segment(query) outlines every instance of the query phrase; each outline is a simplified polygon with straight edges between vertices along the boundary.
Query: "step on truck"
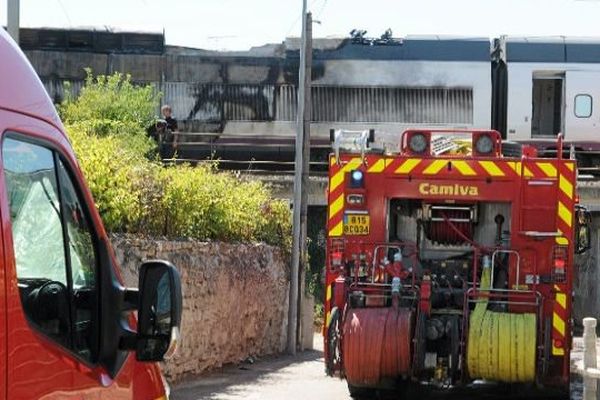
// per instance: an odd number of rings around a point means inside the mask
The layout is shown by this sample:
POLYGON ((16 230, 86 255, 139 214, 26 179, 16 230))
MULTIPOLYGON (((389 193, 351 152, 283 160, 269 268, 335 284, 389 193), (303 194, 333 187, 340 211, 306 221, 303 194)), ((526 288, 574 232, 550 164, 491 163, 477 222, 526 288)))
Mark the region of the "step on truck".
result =
MULTIPOLYGON (((373 390, 425 387, 435 390, 454 390, 494 384, 504 387, 542 390, 568 396, 572 321, 574 255, 589 250, 590 214, 578 204, 576 162, 557 153, 557 158, 539 158, 529 149, 503 148, 499 132, 488 130, 447 131, 439 130, 410 130, 378 141, 374 131, 331 131, 333 149, 329 162, 325 319, 324 327, 326 372, 346 379, 351 395, 358 396, 373 390)), ((556 146, 562 150, 562 134, 556 146)))
POLYGON ((111 245, 57 113, 41 82, 23 54, 4 29, 0 29, 0 169, 0 335, 0 400, 62 399, 163 400, 168 399, 168 387, 156 362, 173 354, 179 339, 182 303, 179 274, 171 263, 157 260, 144 262, 139 269, 139 290, 124 287, 111 245))

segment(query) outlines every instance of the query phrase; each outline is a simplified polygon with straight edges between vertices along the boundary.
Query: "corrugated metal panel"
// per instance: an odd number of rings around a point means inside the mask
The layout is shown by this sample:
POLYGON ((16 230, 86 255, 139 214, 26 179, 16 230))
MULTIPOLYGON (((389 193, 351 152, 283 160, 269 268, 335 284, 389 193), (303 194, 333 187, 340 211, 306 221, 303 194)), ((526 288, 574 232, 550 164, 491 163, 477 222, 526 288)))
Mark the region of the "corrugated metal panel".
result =
POLYGON ((176 118, 183 119, 193 119, 207 122, 224 121, 270 121, 274 119, 275 107, 274 97, 275 85, 251 85, 241 84, 237 85, 225 84, 192 84, 169 82, 165 84, 165 94, 164 101, 172 106, 176 118))
MULTIPOLYGON (((439 124, 446 123, 473 124, 473 91, 469 88, 410 88, 364 87, 313 86, 312 91, 312 121, 317 122, 359 122, 363 123, 382 122, 396 123, 439 124)), ((289 85, 283 85, 276 88, 276 119, 284 121, 294 121, 296 117, 296 87, 289 85)))
POLYGON ((42 82, 49 96, 55 104, 60 103, 64 100, 65 95, 64 90, 65 85, 67 82, 70 87, 70 91, 72 96, 77 96, 81 90, 83 86, 84 82, 79 80, 75 81, 60 80, 50 79, 43 79, 42 82))
MULTIPOLYGON (((398 123, 427 124, 473 124, 473 96, 472 89, 452 88, 406 88, 315 86, 312 89, 312 121, 319 122, 398 123)), ((297 89, 291 85, 271 85, 193 84, 182 82, 165 82, 163 89, 164 93, 163 102, 172 106, 175 118, 182 120, 193 120, 207 122, 232 121, 295 121, 297 110, 297 89)), ((43 80, 44 85, 51 98, 56 102, 60 102, 64 97, 64 80, 43 80)), ((72 94, 77 95, 83 85, 83 81, 71 81, 72 94)))
MULTIPOLYGON (((73 97, 77 97, 84 85, 84 81, 82 80, 49 79, 45 79, 41 78, 42 82, 49 96, 55 104, 60 103, 64 100, 65 96, 65 85, 69 85, 70 93, 73 97)), ((149 85, 153 87, 155 91, 160 91, 157 83, 152 82, 150 83, 142 83, 149 85)))
MULTIPOLYGON (((165 82, 163 90, 163 97, 162 101, 164 104, 168 104, 172 107, 173 115, 177 120, 184 120, 188 118, 190 112, 194 107, 196 100, 191 94, 194 85, 184 82, 165 82)), ((201 112, 193 118, 196 119, 205 120, 210 119, 212 114, 203 115, 201 112)))
MULTIPOLYGON (((72 80, 50 79, 41 79, 44 86, 49 96, 55 104, 59 104, 64 100, 65 96, 65 85, 67 84, 69 87, 71 96, 77 97, 84 85, 84 80, 72 80)), ((152 86, 157 93, 159 90, 158 84, 154 83, 149 83, 152 86)), ((157 108, 157 116, 159 110, 157 108)))
MULTIPOLYGON (((296 119, 297 107, 297 100, 296 87, 291 85, 282 85, 276 87, 276 96, 275 94, 276 104, 275 108, 276 110, 276 120, 285 121, 293 121, 296 119)), ((314 119, 314 113, 313 116, 314 119)))

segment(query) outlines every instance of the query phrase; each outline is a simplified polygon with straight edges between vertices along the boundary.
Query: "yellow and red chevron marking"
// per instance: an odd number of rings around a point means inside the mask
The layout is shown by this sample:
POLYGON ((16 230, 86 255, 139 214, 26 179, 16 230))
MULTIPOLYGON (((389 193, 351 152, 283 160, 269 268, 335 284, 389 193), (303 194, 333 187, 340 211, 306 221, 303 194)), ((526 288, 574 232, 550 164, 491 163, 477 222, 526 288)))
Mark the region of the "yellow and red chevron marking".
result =
POLYGON ((325 318, 325 328, 326 330, 329 326, 331 321, 330 320, 330 313, 333 306, 331 303, 332 295, 332 283, 329 283, 326 288, 325 311, 326 309, 325 318))
POLYGON ((330 160, 330 176, 328 190, 328 226, 329 238, 343 235, 343 214, 345 199, 344 189, 345 187, 344 182, 346 173, 359 168, 363 162, 360 157, 353 158, 346 162, 340 162, 339 164, 333 155, 330 160))
MULTIPOLYGON (((572 226, 574 198, 574 162, 569 160, 533 160, 515 161, 500 159, 481 160, 477 159, 443 158, 391 157, 384 157, 376 155, 367 155, 364 160, 364 169, 369 174, 385 174, 393 176, 454 177, 460 177, 510 179, 557 179, 559 183, 559 200, 557 206, 557 226, 564 236, 556 238, 559 245, 568 245, 572 232, 572 226)), ((344 187, 345 174, 355 169, 362 168, 363 162, 360 157, 354 157, 338 162, 333 155, 330 162, 328 225, 329 236, 335 237, 343 235, 344 187)))
POLYGON ((564 356, 565 352, 568 316, 567 307, 567 295, 558 284, 554 286, 555 292, 555 300, 553 308, 552 327, 552 355, 559 356, 564 356), (562 342, 562 347, 556 347, 557 341, 562 342))
MULTIPOLYGON (((554 173, 558 180, 557 199, 557 214, 556 218, 557 230, 562 234, 555 239, 557 245, 564 246, 570 246, 573 236, 575 193, 574 191, 576 179, 574 162, 570 161, 559 161, 553 165, 554 169, 548 168, 544 170, 547 174, 554 173)), ((565 347, 567 343, 566 337, 569 329, 567 322, 569 317, 567 296, 568 290, 566 285, 555 285, 555 300, 553 308, 552 325, 552 355, 557 356, 563 356, 566 354, 565 347), (562 347, 556 346, 557 342, 562 342, 562 347)))
MULTIPOLYGON (((376 174, 415 175, 431 176, 444 175, 449 175, 473 177, 517 178, 522 177, 532 179, 557 179, 556 161, 527 160, 523 162, 499 159, 495 160, 486 160, 451 158, 428 158, 406 157, 384 157, 371 155, 366 157, 365 163, 367 173, 376 174), (450 162, 452 168, 447 168, 450 162)), ((573 166, 572 161, 565 161, 568 165, 573 166)))
POLYGON ((574 191, 576 179, 573 162, 559 162, 557 171, 558 177, 557 227, 557 230, 561 232, 562 236, 556 238, 556 243, 564 246, 568 246, 573 236, 573 230, 574 216, 573 212, 575 205, 575 195, 574 191))

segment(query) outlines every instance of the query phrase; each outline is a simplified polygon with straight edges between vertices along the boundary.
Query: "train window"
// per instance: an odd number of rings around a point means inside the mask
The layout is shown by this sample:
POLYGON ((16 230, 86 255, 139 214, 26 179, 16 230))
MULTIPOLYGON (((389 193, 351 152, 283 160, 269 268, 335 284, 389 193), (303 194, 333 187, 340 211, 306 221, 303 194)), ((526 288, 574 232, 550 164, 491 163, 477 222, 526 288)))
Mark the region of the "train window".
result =
POLYGON ((587 94, 580 94, 575 96, 574 112, 576 117, 581 118, 587 118, 591 117, 592 113, 592 97, 587 94))

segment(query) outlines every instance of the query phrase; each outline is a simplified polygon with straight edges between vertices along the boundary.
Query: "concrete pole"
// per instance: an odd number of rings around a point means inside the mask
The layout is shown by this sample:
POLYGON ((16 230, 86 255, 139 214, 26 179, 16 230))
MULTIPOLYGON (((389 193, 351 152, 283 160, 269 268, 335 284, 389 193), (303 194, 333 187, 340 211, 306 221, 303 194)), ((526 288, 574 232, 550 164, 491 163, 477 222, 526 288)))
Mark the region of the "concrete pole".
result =
POLYGON ((297 350, 298 303, 299 301, 299 271, 301 242, 301 212, 302 192, 304 189, 302 185, 303 151, 303 125, 305 105, 305 88, 303 83, 305 79, 305 52, 306 28, 307 0, 303 0, 302 15, 302 37, 300 49, 300 61, 299 72, 297 114, 297 133, 295 143, 295 164, 294 187, 293 210, 293 226, 292 231, 293 235, 289 301, 288 324, 288 333, 287 350, 289 354, 295 355, 297 350))
POLYGON ((597 369, 596 330, 597 320, 594 318, 583 318, 584 331, 583 335, 584 353, 584 376, 583 399, 586 400, 596 400, 597 396, 597 382, 596 378, 591 377, 586 373, 589 368, 597 369))
POLYGON ((19 44, 20 10, 20 0, 7 0, 7 30, 9 34, 17 44, 19 44))
MULTIPOLYGON (((310 167, 310 133, 311 111, 311 77, 312 55, 312 13, 306 14, 306 22, 305 39, 302 45, 305 49, 304 60, 304 81, 299 81, 304 87, 304 110, 302 119, 303 139, 302 143, 303 149, 302 185, 301 202, 301 218, 300 223, 301 227, 300 242, 299 286, 298 313, 298 341, 300 344, 304 343, 302 333, 304 330, 302 324, 304 312, 308 312, 312 314, 315 310, 303 310, 302 306, 303 302, 303 296, 305 292, 305 278, 308 267, 308 252, 307 245, 308 241, 307 232, 308 202, 308 195, 310 167)), ((300 350, 304 350, 303 345, 300 350)))

